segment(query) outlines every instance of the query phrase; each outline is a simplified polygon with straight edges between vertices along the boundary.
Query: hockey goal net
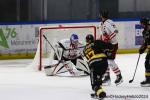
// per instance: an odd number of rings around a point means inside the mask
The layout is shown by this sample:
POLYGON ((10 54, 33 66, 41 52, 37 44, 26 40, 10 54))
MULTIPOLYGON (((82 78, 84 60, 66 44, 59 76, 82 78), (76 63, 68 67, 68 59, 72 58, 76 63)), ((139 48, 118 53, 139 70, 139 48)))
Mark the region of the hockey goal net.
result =
POLYGON ((59 40, 64 39, 69 39, 71 35, 72 34, 74 33, 78 35, 79 39, 79 41, 83 43, 84 45, 85 43, 85 38, 87 34, 93 34, 93 35, 96 39, 96 27, 94 26, 64 26, 58 25, 60 26, 50 26, 40 27, 39 30, 39 42, 36 54, 32 64, 32 67, 33 65, 36 69, 37 70, 41 71, 43 66, 51 64, 53 62, 51 62, 53 58, 54 51, 52 47, 56 47, 55 46, 59 40), (44 35, 45 37, 43 37, 44 35), (46 37, 46 39, 44 38, 46 37))

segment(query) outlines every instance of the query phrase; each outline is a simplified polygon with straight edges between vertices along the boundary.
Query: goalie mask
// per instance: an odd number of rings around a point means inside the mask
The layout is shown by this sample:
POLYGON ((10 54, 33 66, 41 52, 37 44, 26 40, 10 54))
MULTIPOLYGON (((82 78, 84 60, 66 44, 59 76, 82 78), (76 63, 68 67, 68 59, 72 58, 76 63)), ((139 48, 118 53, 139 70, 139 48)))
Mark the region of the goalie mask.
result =
POLYGON ((89 44, 94 42, 94 38, 92 34, 88 34, 86 37, 86 43, 89 44))
POLYGON ((74 34, 72 34, 70 38, 71 44, 74 45, 78 45, 78 38, 79 40, 78 35, 74 34))

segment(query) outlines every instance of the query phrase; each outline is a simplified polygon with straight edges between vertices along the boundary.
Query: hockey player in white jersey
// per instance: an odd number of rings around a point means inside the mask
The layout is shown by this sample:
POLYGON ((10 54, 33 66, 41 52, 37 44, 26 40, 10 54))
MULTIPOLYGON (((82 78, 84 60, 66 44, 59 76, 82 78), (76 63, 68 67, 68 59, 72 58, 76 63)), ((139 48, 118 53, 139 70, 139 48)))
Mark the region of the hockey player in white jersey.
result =
POLYGON ((108 51, 107 55, 108 57, 108 62, 109 66, 104 76, 103 83, 103 85, 109 85, 111 81, 110 78, 109 68, 111 68, 114 73, 115 73, 117 77, 115 81, 116 86, 117 85, 123 82, 123 81, 122 77, 121 72, 118 66, 115 62, 114 60, 115 60, 117 49, 118 51, 118 41, 117 39, 118 31, 116 27, 116 26, 112 20, 108 19, 108 11, 102 11, 100 15, 102 21, 101 24, 101 28, 102 34, 100 36, 100 40, 103 40, 104 42, 111 43, 113 45, 113 49, 108 51))
POLYGON ((70 37, 70 39, 63 39, 59 41, 58 42, 56 46, 55 44, 56 52, 54 54, 54 60, 58 60, 57 64, 52 65, 54 66, 53 68, 48 66, 47 71, 48 69, 48 75, 52 75, 68 71, 70 74, 74 76, 87 75, 89 74, 89 70, 87 62, 82 58, 82 54, 84 46, 84 45, 79 42, 78 39, 79 39, 77 34, 72 34, 70 37))

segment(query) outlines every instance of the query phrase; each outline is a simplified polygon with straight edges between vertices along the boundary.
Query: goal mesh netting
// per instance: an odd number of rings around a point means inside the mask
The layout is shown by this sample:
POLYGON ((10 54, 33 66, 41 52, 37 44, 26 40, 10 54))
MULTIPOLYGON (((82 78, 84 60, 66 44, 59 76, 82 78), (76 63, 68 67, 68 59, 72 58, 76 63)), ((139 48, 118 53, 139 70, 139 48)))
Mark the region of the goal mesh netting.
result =
POLYGON ((79 39, 80 42, 84 44, 85 44, 85 38, 87 34, 93 34, 96 39, 96 27, 94 26, 55 26, 57 27, 51 26, 46 26, 44 27, 40 27, 39 30, 39 41, 37 51, 33 61, 31 65, 29 65, 34 67, 34 69, 38 70, 42 70, 42 66, 45 66, 53 63, 52 61, 54 53, 54 51, 50 45, 51 44, 54 48, 58 41, 59 41, 63 39, 69 39, 71 35, 72 34, 74 33, 78 35, 79 39), (48 40, 47 42, 45 38, 43 38, 43 34, 47 39, 48 40), (48 42, 49 40, 49 44, 48 42))

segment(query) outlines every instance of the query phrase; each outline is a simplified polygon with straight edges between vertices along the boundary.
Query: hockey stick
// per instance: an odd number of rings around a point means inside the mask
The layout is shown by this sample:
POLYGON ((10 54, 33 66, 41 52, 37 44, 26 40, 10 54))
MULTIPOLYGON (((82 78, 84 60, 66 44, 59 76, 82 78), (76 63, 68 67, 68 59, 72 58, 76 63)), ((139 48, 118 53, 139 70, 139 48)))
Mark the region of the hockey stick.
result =
POLYGON ((45 39, 49 44, 55 52, 56 52, 54 48, 51 43, 50 43, 45 35, 42 36, 45 38, 45 39))
MULTIPOLYGON (((54 51, 56 53, 57 57, 58 58, 59 58, 58 54, 53 46, 49 41, 45 35, 43 35, 43 36, 48 43, 54 51)), ((60 57, 60 59, 61 59, 61 58, 60 57)))
MULTIPOLYGON (((43 35, 43 36, 48 43, 51 47, 55 53, 57 57, 58 58, 59 58, 59 55, 58 54, 53 46, 49 41, 45 35, 43 35)), ((61 60, 62 57, 60 57, 60 59, 58 59, 59 61, 55 66, 55 67, 52 73, 54 73, 57 67, 61 62, 60 60, 61 60)))
MULTIPOLYGON (((70 49, 72 48, 67 49, 61 44, 63 43, 58 42, 59 46, 64 50, 75 50, 74 48, 70 49)), ((86 46, 80 46, 82 47, 78 47, 75 49, 83 48, 86 46)))
POLYGON ((128 81, 130 82, 128 83, 132 83, 134 79, 137 69, 138 63, 139 63, 140 55, 139 53, 139 55, 136 66, 134 74, 132 79, 128 81))
MULTIPOLYGON (((58 42, 59 45, 63 50, 67 50, 62 44, 62 43, 58 42)), ((68 49, 68 50, 70 50, 68 49)))

